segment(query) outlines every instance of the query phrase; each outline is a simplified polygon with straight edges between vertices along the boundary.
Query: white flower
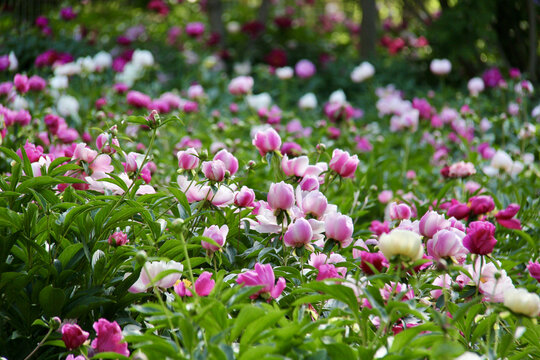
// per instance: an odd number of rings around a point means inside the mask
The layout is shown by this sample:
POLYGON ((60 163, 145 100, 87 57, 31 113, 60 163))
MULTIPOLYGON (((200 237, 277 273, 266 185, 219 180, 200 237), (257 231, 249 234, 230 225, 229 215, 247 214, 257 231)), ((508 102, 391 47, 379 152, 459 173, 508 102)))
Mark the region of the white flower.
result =
POLYGON ((78 64, 74 62, 70 62, 70 63, 63 64, 58 66, 54 69, 54 72, 55 76, 72 76, 70 75, 80 74, 82 69, 81 68, 80 64, 78 64))
POLYGON ((287 67, 282 67, 278 68, 275 70, 276 76, 280 79, 284 80, 292 78, 294 74, 294 70, 290 67, 286 66, 287 67))
POLYGON ((471 352, 466 352, 453 360, 480 360, 484 359, 484 358, 475 353, 471 352))
POLYGON ((95 54, 93 59, 97 70, 103 70, 103 69, 111 67, 113 61, 112 57, 109 53, 104 51, 101 51, 96 54, 95 54))
POLYGON ((235 21, 231 21, 227 23, 226 27, 228 32, 232 34, 234 34, 238 33, 241 29, 241 27, 239 23, 235 21))
POLYGON ((475 77, 470 79, 467 86, 471 96, 476 96, 481 92, 484 90, 485 86, 483 80, 479 77, 475 77))
POLYGON ((52 89, 64 89, 68 87, 68 77, 63 75, 57 75, 50 79, 49 83, 52 89))
POLYGON ((138 49, 134 51, 131 62, 136 66, 141 67, 139 68, 149 67, 153 65, 154 65, 154 58, 151 52, 147 50, 142 50, 138 49))
POLYGON ((389 259, 396 255, 402 255, 408 257, 413 261, 421 259, 424 253, 424 248, 421 241, 422 237, 418 234, 412 231, 399 229, 395 229, 387 234, 382 234, 379 239, 379 248, 388 260, 389 259))
POLYGON ((249 75, 251 72, 251 64, 249 61, 245 61, 243 62, 234 64, 234 72, 240 75, 249 75))
POLYGON ((28 109, 28 105, 29 106, 27 101, 24 97, 17 95, 16 95, 13 101, 11 107, 12 105, 13 110, 17 110, 28 109))
POLYGON ((18 60, 13 51, 12 50, 9 54, 8 58, 9 60, 9 71, 13 71, 17 70, 18 66, 18 60))
POLYGON ((347 100, 346 97, 346 96, 343 90, 340 89, 335 91, 330 95, 329 100, 329 102, 334 103, 341 104, 345 104, 347 100))
POLYGON ((433 74, 438 75, 444 75, 449 74, 452 68, 451 62, 447 59, 433 59, 430 65, 430 69, 433 74))
POLYGON ((128 86, 131 87, 134 83, 142 74, 142 68, 135 64, 131 62, 130 63, 126 64, 124 68, 122 73, 118 74, 117 75, 116 77, 117 81, 124 83, 128 86))
POLYGON ((68 95, 64 95, 59 98, 57 105, 57 109, 59 114, 63 116, 65 116, 74 115, 78 113, 79 109, 79 104, 76 98, 72 96, 68 95))
POLYGON ((317 100, 316 96, 312 93, 306 93, 306 94, 302 96, 299 100, 298 105, 301 109, 313 109, 317 107, 317 100))
POLYGON ((81 67, 81 71, 90 73, 95 71, 96 66, 95 65, 93 58, 89 56, 77 59, 77 64, 81 67))
POLYGON ((151 262, 147 262, 142 269, 138 280, 130 287, 129 291, 133 293, 138 293, 146 291, 148 288, 152 287, 152 283, 154 280, 154 285, 160 288, 165 289, 172 287, 180 277, 183 270, 183 266, 181 263, 174 261, 164 262, 166 261, 155 261, 151 262), (176 270, 177 272, 168 275, 156 281, 155 280, 160 273, 169 270, 176 270))
POLYGON ((507 290, 504 295, 504 305, 514 312, 520 314, 535 318, 540 315, 540 298, 537 294, 533 293, 529 293, 526 289, 522 288, 507 290))
POLYGON ((358 83, 370 78, 375 74, 375 69, 373 65, 368 62, 363 61, 359 66, 355 67, 351 73, 351 80, 354 82, 358 83))
POLYGON ((501 150, 498 150, 495 154, 491 160, 491 167, 492 167, 496 169, 503 170, 506 172, 510 172, 513 166, 513 162, 509 154, 501 150))
POLYGON ((249 107, 250 107, 258 111, 260 109, 268 109, 270 106, 272 102, 272 98, 271 97, 268 93, 264 92, 264 93, 253 95, 246 96, 246 101, 249 107))

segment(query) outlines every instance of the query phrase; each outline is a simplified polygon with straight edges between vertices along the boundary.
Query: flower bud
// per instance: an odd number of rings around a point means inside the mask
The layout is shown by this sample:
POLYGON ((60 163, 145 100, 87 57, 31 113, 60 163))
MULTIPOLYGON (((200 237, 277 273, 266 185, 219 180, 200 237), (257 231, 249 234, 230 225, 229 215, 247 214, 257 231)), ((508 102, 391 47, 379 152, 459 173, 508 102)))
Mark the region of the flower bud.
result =
POLYGON ((294 204, 294 191, 293 187, 289 184, 283 182, 271 184, 267 197, 268 203, 272 209, 277 210, 287 210, 291 208, 294 204))

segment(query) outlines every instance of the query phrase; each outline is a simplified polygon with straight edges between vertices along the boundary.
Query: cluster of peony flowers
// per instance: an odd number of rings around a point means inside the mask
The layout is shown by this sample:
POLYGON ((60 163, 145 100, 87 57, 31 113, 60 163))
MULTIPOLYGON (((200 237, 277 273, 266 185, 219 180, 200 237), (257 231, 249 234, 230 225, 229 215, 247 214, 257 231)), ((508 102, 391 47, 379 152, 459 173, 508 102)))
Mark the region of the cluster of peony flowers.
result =
MULTIPOLYGON (((123 339, 122 331, 119 325, 116 321, 110 322, 102 317, 92 325, 96 333, 96 336, 91 343, 91 353, 94 354, 105 352, 113 352, 125 356, 129 356, 128 344, 123 339)), ((62 339, 66 347, 70 351, 76 349, 83 345, 89 337, 89 333, 83 330, 77 325, 77 324, 67 323, 61 327, 62 339)), ((73 359, 84 358, 84 356, 80 356, 74 357, 71 355, 73 359)))

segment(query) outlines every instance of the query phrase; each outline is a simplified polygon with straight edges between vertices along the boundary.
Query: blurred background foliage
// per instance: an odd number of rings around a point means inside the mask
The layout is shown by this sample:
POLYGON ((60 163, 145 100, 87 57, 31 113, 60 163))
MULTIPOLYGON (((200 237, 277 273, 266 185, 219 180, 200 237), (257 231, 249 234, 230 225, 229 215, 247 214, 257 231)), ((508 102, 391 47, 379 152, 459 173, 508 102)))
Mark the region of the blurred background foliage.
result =
POLYGON ((265 63, 275 66, 293 65, 302 58, 312 59, 320 69, 327 70, 321 79, 339 86, 341 64, 371 60, 394 83, 404 82, 402 87, 406 90, 419 86, 436 84, 437 79, 424 75, 432 58, 448 58, 453 63, 453 75, 447 83, 457 86, 490 67, 518 68, 533 80, 538 79, 539 71, 537 64, 539 3, 533 0, 338 0, 332 1, 310 0, 188 0, 119 0, 111 1, 95 0, 73 1, 47 0, 1 0, 0 5, 0 53, 15 51, 23 70, 31 67, 37 55, 49 49, 70 53, 76 58, 102 49, 119 52, 123 50, 117 41, 130 27, 144 25, 144 32, 129 45, 156 51, 165 69, 174 74, 182 61, 178 55, 197 46, 220 57, 232 73, 234 63, 248 61, 252 64, 265 63), (167 35, 173 27, 184 28, 187 23, 202 21, 207 27, 204 40, 196 44, 183 40, 174 44, 167 41, 167 35), (49 17, 52 33, 46 37, 34 24, 40 14, 49 17), (77 14, 77 21, 63 21, 59 15, 60 9, 71 5, 77 14), (238 31, 230 31, 235 25, 238 31), (412 74, 414 84, 409 82, 412 74))

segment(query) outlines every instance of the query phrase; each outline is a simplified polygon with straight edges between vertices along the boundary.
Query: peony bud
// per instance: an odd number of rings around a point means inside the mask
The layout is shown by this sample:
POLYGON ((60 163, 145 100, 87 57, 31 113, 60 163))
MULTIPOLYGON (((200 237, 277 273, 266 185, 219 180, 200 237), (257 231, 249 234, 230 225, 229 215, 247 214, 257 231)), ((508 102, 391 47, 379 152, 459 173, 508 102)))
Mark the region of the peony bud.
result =
POLYGON ((287 184, 283 182, 271 184, 267 197, 268 203, 272 209, 277 210, 287 210, 291 208, 294 204, 294 190, 291 184, 287 184))

